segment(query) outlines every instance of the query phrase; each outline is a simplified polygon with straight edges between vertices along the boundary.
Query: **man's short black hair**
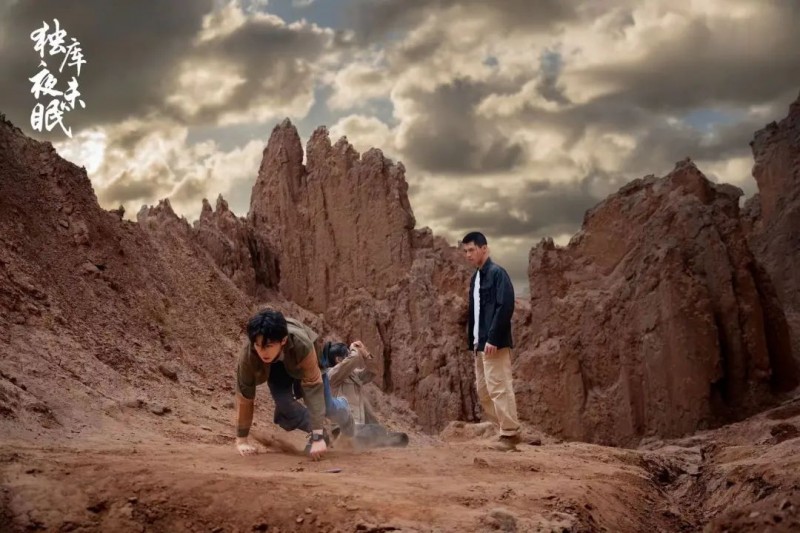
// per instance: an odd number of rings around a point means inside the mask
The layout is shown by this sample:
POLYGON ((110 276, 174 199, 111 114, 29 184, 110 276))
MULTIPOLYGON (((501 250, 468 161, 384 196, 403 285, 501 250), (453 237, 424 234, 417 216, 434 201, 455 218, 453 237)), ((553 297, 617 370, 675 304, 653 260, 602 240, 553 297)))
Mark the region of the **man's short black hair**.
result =
POLYGON ((336 363, 336 359, 342 357, 340 358, 344 358, 348 356, 349 352, 349 347, 344 343, 338 342, 340 343, 332 343, 329 349, 329 362, 333 367, 336 363))
POLYGON ((255 343, 258 336, 261 335, 263 344, 268 344, 281 341, 288 336, 288 328, 286 320, 284 316, 281 312, 270 309, 263 309, 249 319, 247 327, 247 332, 250 342, 255 343))
POLYGON ((486 237, 482 233, 478 232, 469 232, 462 240, 462 244, 465 245, 470 243, 474 243, 478 247, 486 246, 488 243, 486 237))

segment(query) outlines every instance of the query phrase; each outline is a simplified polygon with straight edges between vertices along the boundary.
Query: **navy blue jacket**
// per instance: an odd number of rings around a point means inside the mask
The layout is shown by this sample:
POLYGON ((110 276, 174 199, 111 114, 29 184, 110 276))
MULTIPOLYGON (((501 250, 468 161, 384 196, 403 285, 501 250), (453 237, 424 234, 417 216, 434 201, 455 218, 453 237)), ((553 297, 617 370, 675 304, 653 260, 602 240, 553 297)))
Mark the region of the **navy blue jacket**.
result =
MULTIPOLYGON (((506 348, 513 348, 513 342, 511 330, 511 321, 515 305, 513 285, 506 271, 489 258, 481 268, 479 329, 478 350, 483 351, 487 341, 499 349, 506 348)), ((469 293, 469 312, 467 334, 469 351, 473 350, 474 342, 473 334, 474 324, 474 304, 473 293, 477 270, 471 277, 469 293)))

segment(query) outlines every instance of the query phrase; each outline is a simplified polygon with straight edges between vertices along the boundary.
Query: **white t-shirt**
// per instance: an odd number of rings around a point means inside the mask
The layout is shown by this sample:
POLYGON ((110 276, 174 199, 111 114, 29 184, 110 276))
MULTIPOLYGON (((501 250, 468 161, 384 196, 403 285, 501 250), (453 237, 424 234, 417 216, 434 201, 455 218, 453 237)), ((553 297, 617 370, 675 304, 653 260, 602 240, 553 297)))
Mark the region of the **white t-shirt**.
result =
POLYGON ((473 292, 474 310, 474 317, 473 338, 474 346, 477 347, 479 343, 479 328, 480 306, 480 270, 478 270, 476 276, 473 292))

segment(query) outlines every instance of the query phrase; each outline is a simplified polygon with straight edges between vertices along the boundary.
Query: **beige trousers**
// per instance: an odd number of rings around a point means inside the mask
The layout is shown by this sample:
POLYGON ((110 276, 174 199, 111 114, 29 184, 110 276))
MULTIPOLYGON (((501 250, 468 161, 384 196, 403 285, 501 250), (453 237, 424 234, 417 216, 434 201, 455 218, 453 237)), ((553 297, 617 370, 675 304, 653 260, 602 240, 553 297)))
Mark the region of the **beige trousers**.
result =
POLYGON ((492 357, 485 356, 484 352, 477 352, 475 359, 475 370, 477 391, 485 419, 499 426, 501 430, 501 435, 510 436, 517 435, 520 425, 518 420, 511 367, 510 348, 499 349, 492 357))

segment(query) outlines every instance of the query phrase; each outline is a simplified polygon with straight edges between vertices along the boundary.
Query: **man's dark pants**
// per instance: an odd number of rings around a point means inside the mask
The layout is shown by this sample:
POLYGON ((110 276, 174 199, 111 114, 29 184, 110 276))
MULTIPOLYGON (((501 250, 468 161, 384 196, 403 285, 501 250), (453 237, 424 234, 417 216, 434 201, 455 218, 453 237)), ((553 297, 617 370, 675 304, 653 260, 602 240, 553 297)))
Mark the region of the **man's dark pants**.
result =
MULTIPOLYGON (((283 363, 278 361, 271 364, 268 384, 270 392, 275 404, 274 422, 287 431, 299 429, 305 432, 312 432, 309 410, 303 404, 296 399, 302 396, 300 382, 288 374, 283 363)), ((341 397, 333 398, 327 375, 323 373, 323 381, 326 410, 326 417, 340 426, 346 435, 352 435, 353 429, 353 422, 349 412, 349 406, 346 399, 341 397)))

